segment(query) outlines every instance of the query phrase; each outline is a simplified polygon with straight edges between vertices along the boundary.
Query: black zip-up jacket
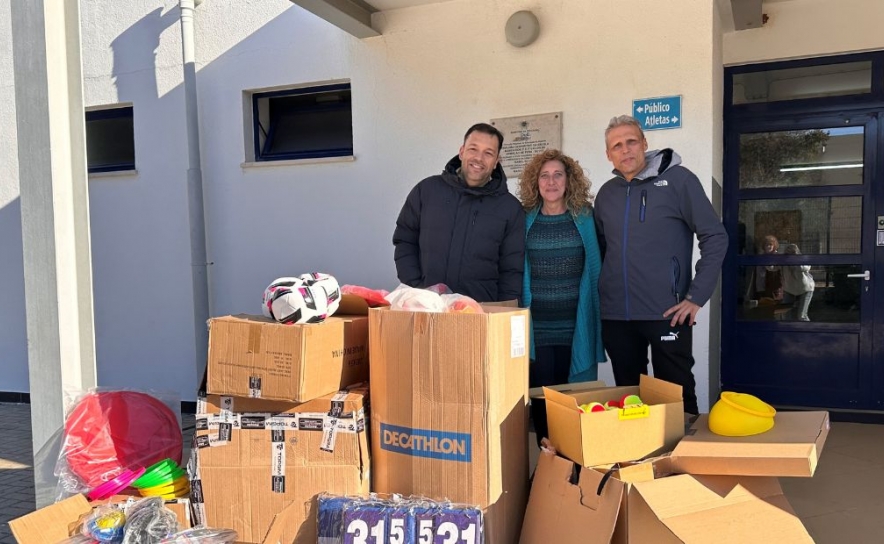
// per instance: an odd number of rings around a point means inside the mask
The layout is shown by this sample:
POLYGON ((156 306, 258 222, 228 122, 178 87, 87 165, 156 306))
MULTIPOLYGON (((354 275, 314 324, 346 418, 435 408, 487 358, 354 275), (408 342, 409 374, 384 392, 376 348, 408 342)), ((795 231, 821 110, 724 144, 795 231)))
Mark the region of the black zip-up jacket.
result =
POLYGON ((525 216, 521 203, 507 190, 506 177, 501 166, 497 165, 489 182, 481 187, 468 187, 457 174, 462 161, 456 156, 450 160, 441 174, 429 177, 418 183, 409 194, 397 220, 393 238, 395 262, 399 281, 413 287, 426 287, 442 282, 455 292, 469 296, 480 302, 520 300, 523 280, 525 241, 525 216))
POLYGON ((629 183, 615 170, 616 176, 601 187, 595 200, 595 217, 603 263, 599 281, 601 318, 615 320, 663 320, 664 311, 687 298, 702 307, 709 300, 716 286, 728 243, 726 231, 696 176, 681 165, 681 158, 670 149, 646 152, 647 167, 629 183), (696 265, 696 277, 691 278, 694 233, 699 241, 700 258, 696 265))

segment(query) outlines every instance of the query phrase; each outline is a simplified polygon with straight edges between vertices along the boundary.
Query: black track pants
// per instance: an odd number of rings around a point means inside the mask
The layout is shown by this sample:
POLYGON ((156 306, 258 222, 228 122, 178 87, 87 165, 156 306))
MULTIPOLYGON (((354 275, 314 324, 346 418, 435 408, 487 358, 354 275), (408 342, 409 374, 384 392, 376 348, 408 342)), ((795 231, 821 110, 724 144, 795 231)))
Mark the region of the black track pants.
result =
POLYGON ((620 386, 638 385, 641 374, 647 374, 648 357, 647 351, 650 344, 654 377, 683 386, 684 411, 696 415, 698 408, 695 390, 695 381, 692 371, 694 360, 692 353, 692 327, 685 325, 670 327, 670 320, 652 321, 630 321, 602 320, 603 343, 611 362, 616 384, 620 386))

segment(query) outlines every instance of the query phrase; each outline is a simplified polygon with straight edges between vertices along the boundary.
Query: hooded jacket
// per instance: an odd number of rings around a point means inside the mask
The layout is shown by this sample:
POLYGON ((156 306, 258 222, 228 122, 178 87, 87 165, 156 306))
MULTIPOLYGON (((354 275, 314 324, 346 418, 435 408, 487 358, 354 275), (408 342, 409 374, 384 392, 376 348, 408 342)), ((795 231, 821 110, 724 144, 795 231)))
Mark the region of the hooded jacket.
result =
POLYGON ((521 300, 525 246, 525 214, 519 201, 508 191, 504 172, 500 164, 496 166, 488 183, 481 187, 470 187, 457 175, 462 161, 456 156, 448 162, 442 173, 422 180, 410 192, 396 222, 393 238, 395 262, 399 281, 413 287, 426 287, 442 282, 455 292, 469 296, 480 302, 521 300))
POLYGON ((595 217, 603 263, 599 283, 602 320, 664 320, 663 312, 687 298, 699 306, 705 305, 715 289, 728 243, 727 234, 696 176, 681 165, 681 157, 670 149, 646 152, 646 168, 629 183, 616 169, 615 176, 601 187, 595 200, 595 217), (700 258, 696 265, 696 276, 691 278, 694 233, 699 240, 700 258))

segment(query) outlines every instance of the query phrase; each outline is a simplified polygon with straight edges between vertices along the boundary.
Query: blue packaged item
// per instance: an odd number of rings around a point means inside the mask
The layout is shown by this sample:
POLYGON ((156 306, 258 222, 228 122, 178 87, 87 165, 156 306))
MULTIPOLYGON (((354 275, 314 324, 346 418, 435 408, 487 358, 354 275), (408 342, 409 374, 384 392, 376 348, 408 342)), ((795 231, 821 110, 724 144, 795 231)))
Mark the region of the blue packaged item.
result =
POLYGON ((345 506, 353 502, 354 498, 340 497, 328 495, 320 495, 318 501, 318 522, 317 524, 318 544, 343 544, 343 515, 345 506))

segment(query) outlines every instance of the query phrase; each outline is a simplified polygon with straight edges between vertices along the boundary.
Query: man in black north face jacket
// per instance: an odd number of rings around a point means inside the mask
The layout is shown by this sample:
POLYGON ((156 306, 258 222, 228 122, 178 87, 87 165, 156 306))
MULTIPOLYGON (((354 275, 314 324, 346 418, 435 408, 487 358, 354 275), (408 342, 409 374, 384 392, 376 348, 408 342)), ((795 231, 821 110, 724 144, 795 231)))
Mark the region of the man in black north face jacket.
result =
POLYGON ((485 124, 476 124, 468 130, 458 155, 450 160, 441 174, 429 177, 418 183, 409 194, 397 220, 393 237, 395 262, 399 281, 413 287, 426 287, 443 282, 454 292, 469 296, 480 302, 521 300, 524 263, 525 218, 521 204, 507 189, 505 173, 497 161, 504 137, 495 127, 485 124))

